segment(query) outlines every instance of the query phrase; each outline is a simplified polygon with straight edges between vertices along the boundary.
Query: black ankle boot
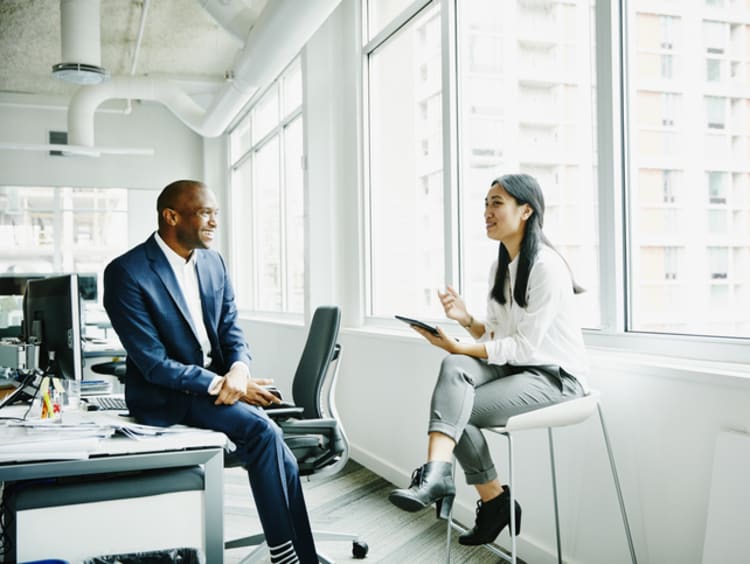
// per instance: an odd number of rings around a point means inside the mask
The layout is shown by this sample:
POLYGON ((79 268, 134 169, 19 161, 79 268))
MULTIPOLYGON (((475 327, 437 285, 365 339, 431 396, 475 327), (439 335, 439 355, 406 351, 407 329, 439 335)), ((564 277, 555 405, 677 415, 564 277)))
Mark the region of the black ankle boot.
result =
MULTIPOLYGON (((478 501, 477 505, 475 525, 471 530, 459 536, 459 543, 463 545, 480 545, 493 542, 503 529, 510 524, 510 491, 508 485, 503 485, 504 490, 502 494, 486 502, 478 501)), ((521 520, 521 507, 515 500, 515 535, 520 534, 521 520)))
POLYGON ((391 492, 389 499, 396 506, 407 511, 414 512, 425 508, 435 502, 436 504, 438 518, 448 519, 455 495, 455 487, 452 475, 452 466, 451 462, 433 461, 427 463, 413 472, 410 486, 406 489, 396 489, 391 492))

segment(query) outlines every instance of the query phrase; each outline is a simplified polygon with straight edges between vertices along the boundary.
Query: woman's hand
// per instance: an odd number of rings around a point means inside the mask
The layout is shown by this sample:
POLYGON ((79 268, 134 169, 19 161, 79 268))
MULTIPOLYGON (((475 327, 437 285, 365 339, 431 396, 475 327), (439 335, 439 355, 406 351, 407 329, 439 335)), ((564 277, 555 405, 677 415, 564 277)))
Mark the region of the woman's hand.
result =
POLYGON ((464 327, 469 323, 471 317, 467 311, 466 306, 463 300, 456 290, 452 286, 447 285, 445 293, 437 291, 438 296, 444 309, 445 316, 456 321, 464 327))
POLYGON ((439 337, 430 332, 417 326, 412 325, 411 327, 421 335, 433 345, 443 349, 449 353, 457 353, 459 343, 453 338, 446 335, 441 327, 436 327, 439 334, 439 337))

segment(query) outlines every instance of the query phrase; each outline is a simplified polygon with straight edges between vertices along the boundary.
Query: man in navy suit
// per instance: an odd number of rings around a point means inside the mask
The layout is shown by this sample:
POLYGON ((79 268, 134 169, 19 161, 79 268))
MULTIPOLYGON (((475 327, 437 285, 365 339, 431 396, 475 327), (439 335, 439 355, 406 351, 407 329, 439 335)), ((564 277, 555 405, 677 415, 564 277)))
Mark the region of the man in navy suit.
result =
POLYGON ((215 195, 202 182, 181 179, 164 188, 157 200, 158 230, 145 241, 111 262, 104 271, 104 306, 127 353, 126 401, 131 414, 142 423, 164 426, 178 423, 223 432, 236 444, 238 456, 247 470, 256 505, 273 562, 318 563, 295 458, 284 443, 281 431, 261 408, 279 400, 264 388, 270 381, 250 377, 251 356, 242 331, 238 324, 234 294, 223 259, 218 253, 209 249, 215 236, 218 212, 215 195))

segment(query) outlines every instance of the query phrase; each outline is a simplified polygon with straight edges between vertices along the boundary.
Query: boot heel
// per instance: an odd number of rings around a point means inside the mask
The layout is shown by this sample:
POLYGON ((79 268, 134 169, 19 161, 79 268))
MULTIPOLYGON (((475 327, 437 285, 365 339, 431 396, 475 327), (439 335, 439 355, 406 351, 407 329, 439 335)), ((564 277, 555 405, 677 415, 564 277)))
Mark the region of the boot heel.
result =
POLYGON ((441 519, 447 520, 449 518, 454 500, 455 496, 451 495, 452 496, 446 496, 436 501, 436 518, 441 519))
POLYGON ((522 513, 520 505, 516 504, 515 519, 515 534, 516 536, 520 535, 521 529, 521 519, 522 513))

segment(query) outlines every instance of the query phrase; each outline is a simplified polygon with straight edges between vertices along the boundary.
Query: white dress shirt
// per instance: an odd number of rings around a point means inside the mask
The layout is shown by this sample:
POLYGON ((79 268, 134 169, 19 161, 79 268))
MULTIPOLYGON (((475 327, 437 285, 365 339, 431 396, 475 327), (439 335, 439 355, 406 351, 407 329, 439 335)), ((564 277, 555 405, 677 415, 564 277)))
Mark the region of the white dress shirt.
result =
MULTIPOLYGON (((530 270, 527 292, 527 308, 522 308, 512 297, 503 306, 488 295, 485 333, 477 340, 485 344, 489 363, 500 365, 556 365, 577 378, 583 387, 587 389, 588 362, 577 312, 571 276, 566 264, 558 252, 543 244, 530 270)), ((509 275, 506 279, 506 297, 517 279, 518 255, 509 265, 509 275)), ((494 285, 497 261, 491 267, 490 288, 494 285)))

